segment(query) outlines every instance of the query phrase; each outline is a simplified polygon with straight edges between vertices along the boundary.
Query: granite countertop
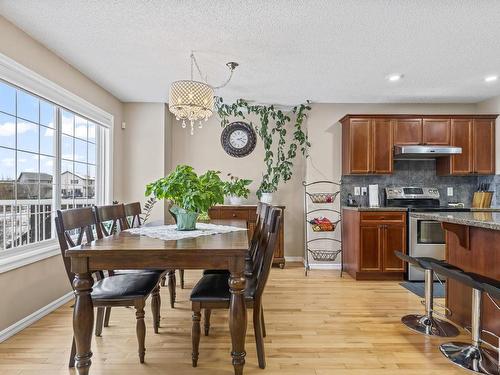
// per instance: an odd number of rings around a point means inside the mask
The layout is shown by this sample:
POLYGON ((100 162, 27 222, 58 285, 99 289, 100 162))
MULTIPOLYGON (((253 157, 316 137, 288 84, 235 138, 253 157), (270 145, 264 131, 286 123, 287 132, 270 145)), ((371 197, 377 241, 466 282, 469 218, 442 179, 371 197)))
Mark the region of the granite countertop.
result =
POLYGON ((418 218, 421 219, 434 220, 438 221, 482 228, 493 230, 500 230, 500 212, 497 210, 480 210, 482 211, 464 212, 438 212, 428 213, 414 212, 410 213, 410 217, 418 218))
POLYGON ((354 206, 342 206, 342 210, 343 209, 358 211, 393 211, 406 212, 408 209, 404 207, 372 207, 360 206, 362 207, 354 206))

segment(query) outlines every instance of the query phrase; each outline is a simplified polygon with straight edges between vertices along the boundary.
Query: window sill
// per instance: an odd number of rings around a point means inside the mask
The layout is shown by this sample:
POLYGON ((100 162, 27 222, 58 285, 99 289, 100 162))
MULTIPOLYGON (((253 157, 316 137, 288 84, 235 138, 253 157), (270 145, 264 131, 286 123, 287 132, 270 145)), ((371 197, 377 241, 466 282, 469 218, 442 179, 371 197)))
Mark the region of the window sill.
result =
POLYGON ((60 254, 59 246, 56 241, 51 241, 51 242, 42 246, 32 247, 25 249, 20 249, 11 254, 0 254, 0 274, 46 259, 54 256, 60 254))

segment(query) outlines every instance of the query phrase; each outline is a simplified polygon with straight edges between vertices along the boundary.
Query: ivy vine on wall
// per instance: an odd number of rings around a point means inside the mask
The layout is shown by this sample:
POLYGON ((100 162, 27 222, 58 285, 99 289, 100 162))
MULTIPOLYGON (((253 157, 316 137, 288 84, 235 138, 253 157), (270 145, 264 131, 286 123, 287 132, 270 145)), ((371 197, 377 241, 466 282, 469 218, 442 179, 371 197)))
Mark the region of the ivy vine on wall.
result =
POLYGON ((229 125, 230 117, 243 119, 250 114, 258 115, 259 124, 251 124, 263 142, 265 154, 264 161, 266 169, 257 193, 259 198, 263 192, 272 193, 276 191, 280 182, 285 182, 291 179, 293 172, 293 161, 299 153, 306 157, 310 145, 307 135, 303 129, 304 122, 307 117, 307 113, 311 108, 308 101, 292 108, 291 113, 280 110, 273 105, 268 106, 262 105, 251 105, 243 99, 238 99, 234 104, 226 104, 221 97, 216 97, 216 108, 221 120, 221 127, 229 125), (287 138, 287 130, 293 131, 292 136, 287 138), (288 126, 293 122, 293 127, 288 126))

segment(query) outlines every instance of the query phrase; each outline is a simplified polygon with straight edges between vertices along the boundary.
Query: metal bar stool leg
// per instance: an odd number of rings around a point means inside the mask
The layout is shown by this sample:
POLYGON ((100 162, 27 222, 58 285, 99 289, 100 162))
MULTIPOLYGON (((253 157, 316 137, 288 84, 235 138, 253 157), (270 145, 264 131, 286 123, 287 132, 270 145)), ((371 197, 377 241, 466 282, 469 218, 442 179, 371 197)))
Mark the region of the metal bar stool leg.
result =
POLYGON ((425 315, 410 314, 405 316, 401 319, 402 323, 412 330, 419 333, 431 336, 446 337, 453 337, 459 335, 459 330, 452 324, 443 320, 438 319, 433 317, 433 292, 434 272, 430 269, 425 269, 425 315))
POLYGON ((480 345, 481 341, 481 302, 482 294, 481 290, 473 288, 472 295, 472 306, 471 327, 472 343, 453 342, 443 344, 439 347, 442 354, 455 364, 467 370, 475 372, 479 374, 496 375, 500 374, 498 358, 498 353, 492 350, 485 348, 480 345))

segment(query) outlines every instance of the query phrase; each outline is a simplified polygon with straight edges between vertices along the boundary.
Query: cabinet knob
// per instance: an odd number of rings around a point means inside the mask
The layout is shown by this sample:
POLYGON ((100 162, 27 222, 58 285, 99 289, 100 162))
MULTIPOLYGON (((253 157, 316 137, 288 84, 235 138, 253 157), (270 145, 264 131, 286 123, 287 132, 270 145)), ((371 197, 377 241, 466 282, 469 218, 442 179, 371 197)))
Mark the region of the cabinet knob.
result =
POLYGON ((232 217, 236 217, 236 214, 234 213, 233 212, 232 217))

